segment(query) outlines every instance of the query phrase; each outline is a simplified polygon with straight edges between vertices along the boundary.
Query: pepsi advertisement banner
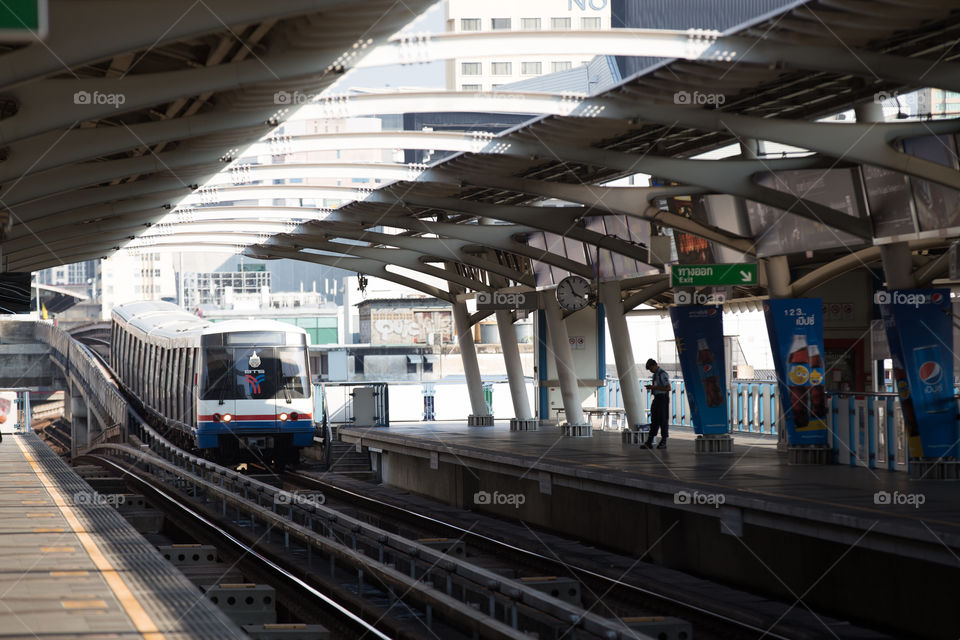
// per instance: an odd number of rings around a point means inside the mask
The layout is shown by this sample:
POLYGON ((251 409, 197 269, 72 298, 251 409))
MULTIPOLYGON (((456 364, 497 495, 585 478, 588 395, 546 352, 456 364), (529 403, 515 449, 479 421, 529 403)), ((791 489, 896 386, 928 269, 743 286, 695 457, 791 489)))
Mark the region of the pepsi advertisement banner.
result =
POLYGON ((828 405, 826 401, 822 312, 822 298, 800 298, 795 299, 772 299, 764 303, 763 307, 777 375, 782 419, 781 428, 786 428, 787 442, 791 445, 827 445, 828 405))
POLYGON ((952 337, 953 317, 949 289, 883 290, 875 293, 875 299, 881 311, 894 367, 894 374, 900 398, 911 456, 934 458, 957 455, 957 404, 954 395, 952 337))
POLYGON ((696 434, 725 434, 729 432, 726 386, 722 314, 721 309, 715 306, 694 305, 672 306, 670 311, 679 359, 682 371, 694 429, 696 434))

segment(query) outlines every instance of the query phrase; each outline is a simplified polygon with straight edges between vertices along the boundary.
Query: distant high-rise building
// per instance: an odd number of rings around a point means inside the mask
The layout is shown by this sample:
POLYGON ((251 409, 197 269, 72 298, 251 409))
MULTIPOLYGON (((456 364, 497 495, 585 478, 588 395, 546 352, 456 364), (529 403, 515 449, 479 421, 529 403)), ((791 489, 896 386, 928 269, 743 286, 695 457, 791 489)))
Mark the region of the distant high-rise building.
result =
MULTIPOLYGON (((550 31, 606 30, 611 28, 610 0, 488 0, 481 2, 462 0, 448 0, 446 7, 446 32, 460 32, 521 31, 525 32, 550 31)), ((588 63, 594 57, 589 55, 485 56, 455 58, 448 62, 447 84, 448 90, 469 91, 491 91, 505 84, 541 75, 570 69, 588 63)))

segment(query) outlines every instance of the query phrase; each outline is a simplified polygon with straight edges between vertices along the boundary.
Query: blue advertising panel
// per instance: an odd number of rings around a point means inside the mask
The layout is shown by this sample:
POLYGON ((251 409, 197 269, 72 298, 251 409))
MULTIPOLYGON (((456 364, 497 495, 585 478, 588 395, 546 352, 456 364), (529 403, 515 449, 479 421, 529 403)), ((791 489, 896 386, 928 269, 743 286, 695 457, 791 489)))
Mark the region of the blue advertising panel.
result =
POLYGON ((827 430, 828 412, 825 389, 823 329, 822 316, 822 298, 799 298, 795 299, 773 299, 765 302, 763 307, 778 380, 781 406, 781 427, 786 429, 788 445, 814 445, 827 443, 827 430))
POLYGON ((953 319, 949 289, 883 290, 875 295, 882 314, 894 367, 894 373, 900 397, 911 455, 936 458, 957 455, 957 403, 954 395, 952 335, 953 319))
POLYGON ((722 313, 717 306, 685 305, 672 307, 670 312, 692 420, 696 434, 724 434, 729 432, 725 371, 722 313))

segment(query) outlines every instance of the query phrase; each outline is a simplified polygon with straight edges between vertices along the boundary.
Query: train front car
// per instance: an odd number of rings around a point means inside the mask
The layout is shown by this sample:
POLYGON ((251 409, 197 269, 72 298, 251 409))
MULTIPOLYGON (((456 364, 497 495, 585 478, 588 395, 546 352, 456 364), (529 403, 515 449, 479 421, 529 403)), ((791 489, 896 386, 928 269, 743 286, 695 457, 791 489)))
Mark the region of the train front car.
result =
POLYGON ((314 432, 312 416, 313 404, 308 359, 306 334, 302 329, 272 321, 233 321, 214 325, 201 333, 199 383, 197 390, 197 444, 206 456, 225 464, 251 462, 283 467, 298 462, 301 448, 311 446, 314 432))

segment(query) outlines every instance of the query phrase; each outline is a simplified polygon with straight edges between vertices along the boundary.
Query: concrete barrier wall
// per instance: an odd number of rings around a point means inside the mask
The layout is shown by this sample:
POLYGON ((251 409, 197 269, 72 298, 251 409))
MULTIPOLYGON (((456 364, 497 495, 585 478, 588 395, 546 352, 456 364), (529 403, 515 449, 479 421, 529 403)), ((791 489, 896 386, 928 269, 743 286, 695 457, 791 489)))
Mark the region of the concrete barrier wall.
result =
POLYGON ((524 478, 440 461, 434 470, 429 459, 393 451, 380 455, 383 481, 388 485, 430 497, 455 506, 521 521, 591 544, 686 572, 793 604, 803 593, 803 602, 816 612, 879 628, 898 637, 955 638, 960 624, 960 609, 924 595, 927 591, 916 587, 923 584, 960 585, 960 567, 914 559, 853 545, 829 541, 808 535, 744 523, 741 537, 730 535, 715 517, 570 487, 542 483, 537 471, 524 478), (478 504, 476 499, 479 493, 525 496, 519 508, 514 502, 478 504))

